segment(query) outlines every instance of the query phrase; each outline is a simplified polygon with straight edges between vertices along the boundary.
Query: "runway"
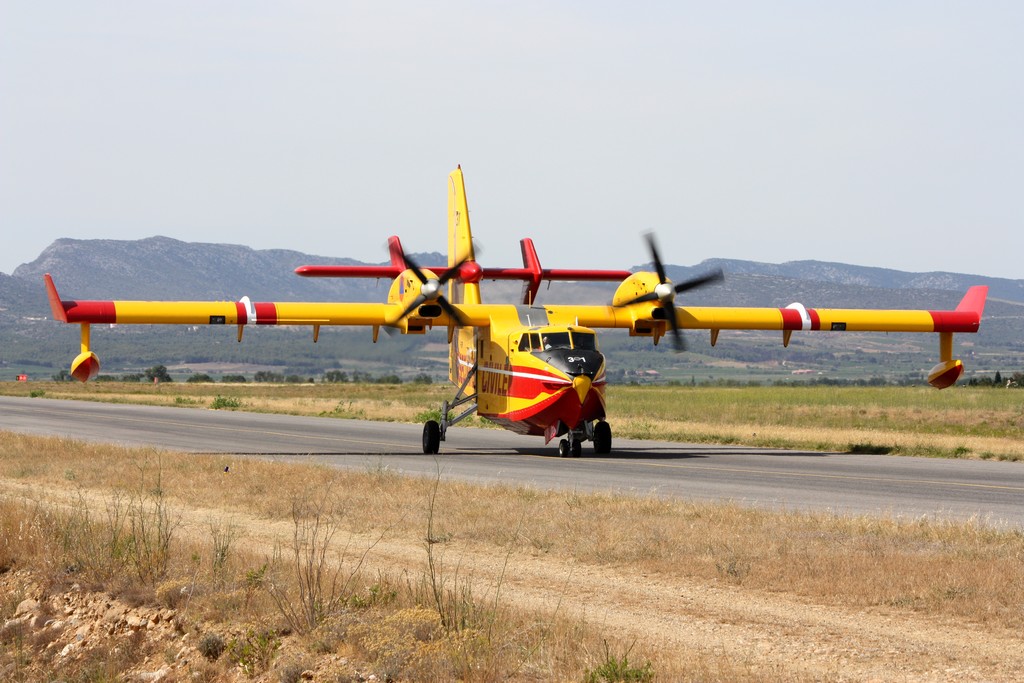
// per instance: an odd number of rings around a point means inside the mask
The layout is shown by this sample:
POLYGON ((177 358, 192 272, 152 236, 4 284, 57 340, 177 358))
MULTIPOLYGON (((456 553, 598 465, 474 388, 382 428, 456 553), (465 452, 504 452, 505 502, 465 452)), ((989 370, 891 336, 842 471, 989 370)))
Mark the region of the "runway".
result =
POLYGON ((845 514, 871 514, 963 520, 976 517, 990 524, 1024 527, 1024 464, 1017 463, 811 452, 614 439, 612 455, 594 457, 588 444, 581 459, 559 459, 555 445, 544 446, 542 439, 492 429, 452 428, 437 457, 421 453, 421 426, 415 425, 184 408, 169 408, 47 399, 0 397, 0 430, 222 455, 227 466, 240 467, 248 456, 359 469, 385 467, 402 474, 443 477, 482 483, 496 482, 584 492, 605 491, 703 501, 726 501, 774 509, 829 511, 845 514))

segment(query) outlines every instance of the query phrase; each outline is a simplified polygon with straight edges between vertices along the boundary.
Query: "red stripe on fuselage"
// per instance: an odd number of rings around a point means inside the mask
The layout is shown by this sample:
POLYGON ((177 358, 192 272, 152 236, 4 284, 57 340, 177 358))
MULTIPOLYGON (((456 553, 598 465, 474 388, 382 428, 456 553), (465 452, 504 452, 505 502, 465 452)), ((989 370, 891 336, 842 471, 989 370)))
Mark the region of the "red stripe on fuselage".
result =
POLYGON ((527 407, 496 415, 481 415, 502 423, 520 423, 528 426, 527 430, 511 427, 507 427, 514 431, 536 435, 542 435, 547 427, 560 421, 573 429, 586 422, 605 418, 605 407, 602 390, 592 387, 584 402, 580 403, 578 394, 571 387, 554 395, 527 407))
MULTIPOLYGON (((563 375, 525 366, 513 366, 511 370, 512 374, 507 392, 510 398, 532 400, 543 393, 551 393, 570 387, 572 380, 563 375)), ((602 386, 607 383, 603 373, 593 380, 593 387, 602 386)))
POLYGON ((563 376, 538 371, 532 368, 513 368, 513 373, 508 389, 509 396, 513 398, 526 399, 532 399, 543 393, 551 393, 572 385, 571 381, 563 376), (550 379, 544 379, 537 377, 528 377, 518 373, 525 372, 535 375, 543 375, 550 379))

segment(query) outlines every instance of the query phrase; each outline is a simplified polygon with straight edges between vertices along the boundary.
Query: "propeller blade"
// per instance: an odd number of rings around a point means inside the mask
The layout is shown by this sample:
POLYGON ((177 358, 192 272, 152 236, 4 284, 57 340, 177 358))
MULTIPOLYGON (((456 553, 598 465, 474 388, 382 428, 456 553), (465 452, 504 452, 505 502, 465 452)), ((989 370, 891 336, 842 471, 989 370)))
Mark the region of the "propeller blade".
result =
POLYGON ((459 311, 442 296, 438 298, 437 303, 459 326, 463 327, 467 326, 465 319, 459 311))
POLYGON ((461 266, 468 261, 468 257, 465 257, 443 273, 438 280, 439 284, 444 284, 454 276, 459 273, 461 266))
POLYGON ((675 313, 675 306, 669 305, 664 307, 666 314, 666 318, 673 335, 674 348, 677 353, 685 351, 685 340, 679 328, 675 313))
POLYGON ((653 233, 647 233, 645 236, 652 256, 653 264, 655 267, 660 283, 664 283, 667 279, 663 265, 658 252, 654 238, 653 233))
POLYGON ((658 296, 656 292, 650 292, 639 296, 627 302, 618 305, 617 307, 626 307, 638 303, 657 300, 658 296))
POLYGON ((675 350, 680 352, 685 350, 685 340, 677 322, 674 300, 676 294, 703 286, 710 283, 723 280, 724 276, 722 270, 718 269, 674 285, 670 284, 665 271, 664 265, 660 256, 653 233, 646 233, 645 238, 650 251, 653 265, 659 280, 659 285, 652 291, 641 295, 618 306, 623 307, 639 303, 657 301, 665 314, 665 319, 672 334, 675 350))
POLYGON ((426 284, 428 280, 414 260, 403 253, 402 256, 408 268, 413 271, 422 284, 426 284))
POLYGON ((409 315, 420 306, 427 301, 427 297, 422 294, 420 294, 411 302, 396 320, 396 322, 401 320, 409 315))

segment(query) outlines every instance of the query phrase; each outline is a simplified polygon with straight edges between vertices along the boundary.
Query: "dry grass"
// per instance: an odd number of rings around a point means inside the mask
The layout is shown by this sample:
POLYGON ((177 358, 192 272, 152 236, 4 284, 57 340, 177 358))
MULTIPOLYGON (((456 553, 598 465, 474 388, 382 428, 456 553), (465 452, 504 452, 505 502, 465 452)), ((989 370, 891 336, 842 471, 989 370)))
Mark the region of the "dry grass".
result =
MULTIPOLYGON (((1003 632, 1024 628, 1024 536, 1019 531, 990 529, 984 525, 759 511, 726 504, 698 504, 637 497, 551 493, 523 487, 487 486, 398 476, 383 466, 361 473, 252 460, 237 463, 226 476, 217 457, 186 455, 0 432, 0 569, 31 569, 55 590, 73 580, 181 608, 195 627, 235 633, 235 664, 263 669, 285 660, 272 641, 284 622, 303 634, 291 645, 294 656, 313 658, 325 652, 361 658, 397 680, 576 680, 627 657, 638 669, 648 661, 661 680, 803 680, 799 667, 767 673, 741 658, 717 651, 671 651, 622 639, 565 611, 512 604, 501 598, 502 563, 538 562, 725 586, 755 596, 784 594, 809 603, 956 620, 1003 632), (138 537, 133 520, 173 521, 169 556, 160 568, 126 551, 125 533, 138 537), (388 571, 364 571, 362 557, 381 541, 415 551, 406 564, 388 571), (476 556, 495 558, 497 582, 473 577, 461 564, 476 556), (289 604, 316 608, 300 629, 281 607, 280 596, 289 604), (307 603, 317 584, 324 599, 307 603), (322 570, 319 579, 301 575, 313 568, 322 570), (427 548, 437 555, 429 566, 427 548)), ((9 599, 0 607, 12 614, 9 599)))
MULTIPOLYGON (((224 657, 201 665, 201 680, 232 680, 237 670, 254 677, 282 671, 288 659, 308 663, 325 654, 341 654, 366 663, 384 680, 576 680, 629 653, 637 671, 648 666, 667 681, 699 672, 709 680, 762 680, 744 665, 715 652, 676 653, 632 646, 571 615, 508 604, 500 598, 501 585, 459 573, 465 547, 495 548, 507 558, 536 555, 525 525, 509 530, 491 515, 517 514, 524 522, 539 493, 509 489, 482 489, 430 480, 400 478, 383 469, 357 474, 253 460, 224 475, 216 458, 90 444, 0 432, 0 573, 27 571, 47 595, 61 592, 73 582, 137 604, 156 604, 178 609, 179 629, 200 634, 223 633, 224 657), (421 549, 432 527, 438 555, 436 564, 427 568, 425 548, 419 562, 385 572, 363 572, 361 558, 384 536, 421 549), (132 552, 142 535, 139 522, 172 519, 164 563, 154 572, 152 558, 132 552), (315 618, 292 613, 304 607, 318 608, 315 618), (472 500, 490 500, 485 510, 477 509, 472 500)), ((5 642, 0 653, 0 670, 26 681, 62 675, 66 680, 108 680, 154 653, 141 647, 116 658, 86 658, 73 664, 30 655, 24 643, 5 642)), ((30 588, 26 587, 1 603, 3 621, 30 588)))

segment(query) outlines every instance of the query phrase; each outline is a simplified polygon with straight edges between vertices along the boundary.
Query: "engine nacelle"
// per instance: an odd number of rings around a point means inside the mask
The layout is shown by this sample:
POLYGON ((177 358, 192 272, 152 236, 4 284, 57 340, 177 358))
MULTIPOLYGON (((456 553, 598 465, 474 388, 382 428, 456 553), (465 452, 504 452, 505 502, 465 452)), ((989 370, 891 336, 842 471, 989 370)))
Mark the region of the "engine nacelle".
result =
MULTIPOLYGON (((411 269, 407 269, 394 279, 390 288, 387 299, 389 303, 398 303, 404 306, 410 304, 420 293, 423 284, 411 269)), ((431 271, 425 269, 421 271, 424 276, 428 278, 436 278, 436 275, 431 271)))
MULTIPOLYGON (((656 303, 649 302, 645 304, 638 304, 627 309, 633 320, 633 324, 629 329, 630 336, 651 337, 655 345, 665 332, 667 325, 664 319, 664 310, 656 303)), ((612 306, 623 306, 643 295, 653 293, 660 283, 656 273, 648 272, 638 272, 632 274, 622 281, 615 293, 612 300, 612 306)))
MULTIPOLYGON (((388 303, 396 303, 401 305, 403 310, 420 296, 423 284, 411 269, 407 269, 394 279, 388 294, 388 303)), ((424 334, 429 326, 429 322, 425 323, 423 318, 433 318, 441 315, 442 310, 435 302, 426 301, 419 308, 392 325, 406 334, 424 334)), ((436 275, 429 269, 422 269, 421 272, 428 281, 437 279, 436 275)))
POLYGON ((638 272, 631 275, 621 282, 614 295, 612 301, 612 306, 621 306, 641 296, 654 292, 659 283, 657 274, 652 272, 638 272))
POLYGON ((961 375, 963 371, 963 364, 958 358, 941 362, 933 367, 929 372, 927 380, 930 385, 938 389, 943 389, 953 385, 961 375))

